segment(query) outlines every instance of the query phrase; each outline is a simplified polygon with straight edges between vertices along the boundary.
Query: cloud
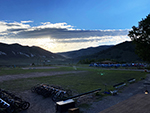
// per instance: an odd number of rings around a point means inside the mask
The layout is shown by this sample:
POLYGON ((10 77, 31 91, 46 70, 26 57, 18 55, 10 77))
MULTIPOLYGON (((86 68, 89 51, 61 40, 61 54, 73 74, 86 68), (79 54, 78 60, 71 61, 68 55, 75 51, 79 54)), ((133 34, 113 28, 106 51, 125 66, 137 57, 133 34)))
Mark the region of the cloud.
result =
POLYGON ((48 22, 42 23, 44 22, 40 23, 43 24, 37 27, 38 28, 51 28, 64 29, 73 30, 73 27, 75 26, 68 25, 66 25, 68 24, 64 22, 62 23, 55 23, 55 24, 48 22))
POLYGON ((7 29, 7 32, 11 32, 18 31, 23 31, 28 29, 25 28, 19 28, 15 29, 7 29))
POLYGON ((21 23, 30 23, 34 21, 32 21, 28 20, 30 21, 21 21, 21 23))
POLYGON ((22 21, 19 23, 20 22, 8 23, 4 22, 0 22, 0 26, 2 26, 4 27, 1 31, 0 33, 9 33, 6 35, 7 34, 3 35, 6 36, 9 38, 37 38, 46 37, 50 37, 54 39, 65 39, 80 38, 95 37, 110 36, 114 36, 127 35, 128 31, 129 30, 78 30, 72 29, 75 27, 68 24, 64 22, 65 23, 54 23, 54 24, 49 22, 41 23, 41 25, 33 27, 32 27, 28 24, 26 24, 33 21, 22 21), (11 35, 8 34, 11 32, 11 35), (13 34, 15 35, 12 35, 13 34))
POLYGON ((2 24, 3 26, 7 26, 9 29, 9 27, 12 28, 30 28, 30 25, 28 24, 21 23, 17 22, 9 23, 3 22, 2 24))
MULTIPOLYGON (((43 28, 39 28, 23 29, 25 30, 21 29, 20 28, 20 32, 19 32, 15 35, 14 36, 13 38, 36 38, 47 37, 51 37, 53 39, 67 39, 78 38, 83 39, 81 38, 95 37, 110 36, 114 36, 127 35, 128 31, 129 30, 114 30, 110 31, 112 30, 107 31, 103 30, 69 30, 63 26, 63 28, 48 28, 46 27, 45 29, 44 26, 42 26, 43 28)), ((19 31, 19 29, 16 29, 17 32, 17 30, 19 31)), ((11 30, 14 31, 15 31, 15 30, 11 30)))
POLYGON ((49 22, 41 23, 41 25, 37 26, 33 26, 31 27, 29 23, 33 22, 34 21, 29 21, 13 22, 9 23, 4 21, 0 21, 0 40, 1 42, 14 43, 19 43, 24 45, 28 45, 33 46, 31 45, 39 46, 43 48, 54 52, 67 51, 72 50, 76 50, 82 48, 90 47, 91 46, 95 47, 101 45, 110 45, 120 43, 127 40, 129 41, 130 39, 127 35, 129 30, 125 29, 126 30, 88 30, 74 29, 74 26, 69 25, 66 23, 51 23, 49 22), (78 48, 77 46, 78 44, 78 48))
POLYGON ((17 22, 11 22, 9 23, 4 21, 0 21, 0 33, 2 36, 0 37, 4 36, 2 37, 7 37, 11 38, 11 35, 8 34, 12 33, 10 34, 16 34, 20 31, 24 31, 32 27, 28 24, 25 24, 17 22))
POLYGON ((95 47, 102 45, 113 45, 126 41, 130 41, 130 38, 127 36, 104 36, 102 37, 92 37, 80 39, 81 38, 65 39, 59 39, 59 40, 47 38, 25 38, 21 39, 17 38, 13 39, 9 38, 10 39, 5 38, 1 38, 1 42, 10 44, 14 43, 18 43, 22 45, 34 46, 38 46, 44 49, 48 50, 52 52, 63 52, 68 51, 77 50, 82 48, 95 47))

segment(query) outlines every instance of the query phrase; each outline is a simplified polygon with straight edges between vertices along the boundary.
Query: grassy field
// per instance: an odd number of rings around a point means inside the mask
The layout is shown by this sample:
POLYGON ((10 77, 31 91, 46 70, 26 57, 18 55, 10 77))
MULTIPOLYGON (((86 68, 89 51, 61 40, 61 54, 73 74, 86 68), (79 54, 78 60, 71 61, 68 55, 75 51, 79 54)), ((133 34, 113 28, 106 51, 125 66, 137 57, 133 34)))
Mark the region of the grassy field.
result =
MULTIPOLYGON (((132 78, 136 78, 136 82, 137 81, 141 80, 141 78, 145 78, 147 73, 138 71, 117 70, 106 70, 102 68, 95 68, 81 67, 81 65, 79 69, 78 66, 76 71, 86 71, 81 73, 67 74, 53 76, 43 77, 33 78, 21 79, 13 80, 2 82, 0 82, 0 88, 1 88, 12 91, 19 92, 27 90, 30 90, 34 85, 42 83, 57 85, 61 86, 65 88, 71 89, 75 94, 79 93, 83 93, 89 91, 100 88, 101 88, 103 92, 105 89, 105 85, 103 84, 107 84, 107 89, 113 89, 113 87, 112 86, 118 83, 123 82, 127 82, 128 79, 132 78)), ((24 70, 20 68, 4 68, 0 69, 0 76, 4 75, 3 76, 8 74, 13 76, 13 74, 20 74, 36 72, 40 72, 67 71, 75 71, 75 67, 74 69, 71 65, 70 67, 57 66, 57 68, 51 69, 34 69, 24 70)))
POLYGON ((35 69, 34 68, 35 67, 30 67, 28 68, 30 69, 24 69, 20 68, 21 67, 17 68, 19 67, 15 68, 0 68, 0 76, 3 75, 7 75, 22 74, 36 72, 45 72, 60 71, 70 71, 75 70, 71 67, 65 67, 59 66, 55 66, 55 68, 49 69, 35 69), (31 69, 30 68, 33 68, 33 69, 31 69))

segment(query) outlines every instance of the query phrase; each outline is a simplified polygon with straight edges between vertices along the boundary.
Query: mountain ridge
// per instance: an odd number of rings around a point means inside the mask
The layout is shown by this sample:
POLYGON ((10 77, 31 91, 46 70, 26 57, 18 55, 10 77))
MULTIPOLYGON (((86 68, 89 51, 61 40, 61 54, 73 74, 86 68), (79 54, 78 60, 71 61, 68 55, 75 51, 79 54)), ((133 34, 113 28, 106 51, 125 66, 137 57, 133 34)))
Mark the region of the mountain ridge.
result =
POLYGON ((86 56, 94 54, 101 51, 109 48, 115 45, 101 45, 103 46, 94 47, 90 47, 86 48, 73 51, 65 52, 57 53, 59 54, 66 57, 67 58, 79 58, 83 56, 86 56))
POLYGON ((13 62, 11 64, 15 64, 21 62, 35 63, 40 62, 45 62, 47 60, 55 60, 66 59, 63 56, 59 55, 43 49, 39 47, 35 46, 30 47, 28 46, 23 46, 19 44, 8 44, 0 43, 0 65, 7 64, 9 64, 9 62, 13 62))
POLYGON ((0 51, 1 53, 0 58, 4 57, 5 54, 5 58, 9 58, 10 56, 13 57, 35 57, 33 56, 41 57, 45 57, 43 56, 50 58, 53 54, 53 57, 60 57, 60 55, 58 55, 43 49, 39 47, 33 46, 31 47, 27 46, 23 46, 19 44, 8 44, 0 43, 0 51), (45 55, 42 55, 43 54, 45 55))
POLYGON ((38 64, 39 61, 45 62, 46 60, 49 61, 60 63, 76 63, 84 59, 111 59, 116 60, 122 62, 132 62, 141 61, 141 60, 135 53, 135 45, 133 45, 131 41, 126 41, 116 45, 106 45, 95 47, 91 47, 83 49, 73 51, 58 53, 53 53, 36 46, 28 47, 30 46, 23 46, 19 44, 15 43, 16 44, 8 44, 0 43, 0 65, 5 64, 7 64, 9 61, 14 63, 19 62, 27 61, 31 63, 32 62, 38 64))
POLYGON ((66 55, 66 56, 71 58, 77 61, 87 59, 106 59, 115 60, 121 62, 136 62, 143 61, 137 56, 139 55, 135 54, 135 45, 131 42, 133 41, 127 41, 114 45, 93 47, 91 51, 90 49, 91 48, 83 49, 82 49, 75 51, 60 53, 60 55, 66 55), (92 53, 88 53, 88 52, 92 51, 92 53), (102 48, 105 47, 107 48, 102 48), (100 48, 102 49, 97 49, 100 48), (81 53, 83 54, 80 54, 81 53))
POLYGON ((88 56, 88 58, 103 59, 111 59, 121 62, 137 62, 142 61, 135 52, 135 45, 131 42, 133 41, 127 41, 123 42, 113 46, 113 47, 107 49, 99 52, 90 56, 88 56))

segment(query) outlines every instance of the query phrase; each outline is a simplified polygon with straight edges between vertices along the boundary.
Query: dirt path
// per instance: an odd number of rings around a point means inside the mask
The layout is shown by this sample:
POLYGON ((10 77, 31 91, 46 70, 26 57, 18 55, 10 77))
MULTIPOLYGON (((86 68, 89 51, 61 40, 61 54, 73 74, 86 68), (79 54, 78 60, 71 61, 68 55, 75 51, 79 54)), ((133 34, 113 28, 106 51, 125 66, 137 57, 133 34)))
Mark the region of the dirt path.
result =
POLYGON ((55 108, 55 104, 52 100, 51 98, 45 98, 42 96, 35 93, 33 93, 30 91, 26 91, 19 94, 20 95, 21 95, 23 99, 29 102, 30 102, 30 106, 27 110, 23 111, 20 112, 22 113, 55 113, 56 109, 55 108))
POLYGON ((30 73, 24 74, 10 75, 6 75, 0 76, 0 82, 6 81, 19 79, 26 78, 40 77, 47 76, 61 75, 64 74, 79 73, 86 72, 84 71, 61 71, 57 72, 40 72, 30 73))

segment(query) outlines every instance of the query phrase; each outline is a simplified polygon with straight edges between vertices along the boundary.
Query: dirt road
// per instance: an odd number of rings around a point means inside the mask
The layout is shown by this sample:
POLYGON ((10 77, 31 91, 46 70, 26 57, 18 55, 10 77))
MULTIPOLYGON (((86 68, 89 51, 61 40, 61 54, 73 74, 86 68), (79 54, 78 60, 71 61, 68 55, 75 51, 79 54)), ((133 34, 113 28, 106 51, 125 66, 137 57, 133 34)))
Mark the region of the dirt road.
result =
POLYGON ((26 78, 39 77, 50 76, 59 75, 66 74, 77 73, 81 73, 86 71, 59 71, 57 72, 38 72, 32 73, 22 74, 12 75, 8 75, 0 76, 0 82, 6 81, 19 79, 26 78))

